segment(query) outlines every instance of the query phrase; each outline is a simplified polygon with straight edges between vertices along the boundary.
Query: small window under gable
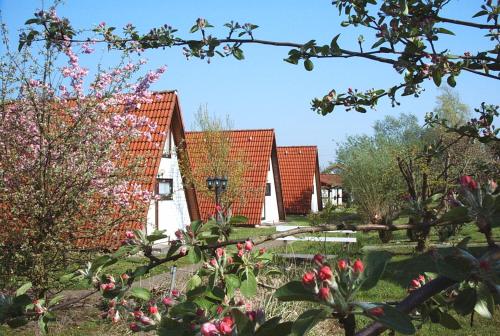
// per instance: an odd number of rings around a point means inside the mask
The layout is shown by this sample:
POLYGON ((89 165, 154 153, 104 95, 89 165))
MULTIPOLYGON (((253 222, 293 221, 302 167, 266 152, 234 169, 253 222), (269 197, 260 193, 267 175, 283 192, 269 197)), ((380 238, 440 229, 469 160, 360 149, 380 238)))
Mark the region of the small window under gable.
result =
POLYGON ((168 131, 166 137, 165 146, 164 144, 162 155, 163 158, 171 158, 172 144, 172 135, 170 131, 168 131))
POLYGON ((271 196, 271 183, 266 183, 266 187, 265 196, 271 196))
POLYGON ((173 197, 173 179, 162 178, 158 178, 157 181, 157 185, 156 192, 157 194, 160 198, 160 200, 171 200, 173 197))

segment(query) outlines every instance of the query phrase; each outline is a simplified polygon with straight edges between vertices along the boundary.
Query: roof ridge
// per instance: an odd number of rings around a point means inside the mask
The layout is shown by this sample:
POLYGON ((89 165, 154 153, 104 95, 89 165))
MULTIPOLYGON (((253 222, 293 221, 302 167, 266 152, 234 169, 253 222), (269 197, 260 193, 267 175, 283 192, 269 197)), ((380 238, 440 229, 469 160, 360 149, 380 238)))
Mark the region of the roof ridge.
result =
MULTIPOLYGON (((222 130, 222 132, 248 132, 265 131, 270 131, 274 132, 274 129, 272 128, 267 128, 265 129, 244 129, 226 130, 222 130)), ((207 131, 186 131, 186 133, 202 133, 207 131)))
POLYGON ((280 148, 316 148, 316 150, 318 146, 316 145, 302 145, 298 146, 277 146, 278 150, 280 148))

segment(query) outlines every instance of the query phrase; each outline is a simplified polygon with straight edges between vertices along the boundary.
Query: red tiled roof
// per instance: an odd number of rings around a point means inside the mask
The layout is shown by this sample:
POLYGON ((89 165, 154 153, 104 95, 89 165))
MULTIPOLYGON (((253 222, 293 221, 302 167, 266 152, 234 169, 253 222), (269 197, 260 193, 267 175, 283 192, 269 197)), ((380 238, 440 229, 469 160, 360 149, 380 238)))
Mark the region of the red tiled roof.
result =
POLYGON ((317 186, 319 179, 318 173, 319 169, 317 146, 287 146, 287 147, 277 147, 283 194, 283 198, 285 210, 287 214, 308 214, 311 210, 311 200, 313 192, 313 181, 316 172, 317 186))
MULTIPOLYGON (((242 197, 243 201, 236 200, 233 204, 232 211, 234 215, 242 215, 248 218, 248 224, 255 225, 261 222, 262 207, 264 202, 266 181, 267 173, 269 169, 273 146, 275 142, 274 130, 270 129, 265 129, 261 130, 243 130, 223 131, 228 135, 230 144, 230 157, 240 160, 244 160, 244 169, 242 187, 243 194, 242 197), (233 155, 236 153, 241 153, 244 155, 233 155)), ((196 176, 196 167, 207 160, 205 150, 203 145, 204 138, 202 132, 186 132, 186 145, 189 155, 190 162, 196 176)), ((214 209, 214 196, 210 197, 203 193, 197 192, 197 197, 200 215, 203 220, 207 220, 213 215, 214 209)))
POLYGON ((336 174, 320 174, 320 179, 322 187, 323 186, 333 187, 338 186, 342 186, 342 179, 340 175, 336 174))

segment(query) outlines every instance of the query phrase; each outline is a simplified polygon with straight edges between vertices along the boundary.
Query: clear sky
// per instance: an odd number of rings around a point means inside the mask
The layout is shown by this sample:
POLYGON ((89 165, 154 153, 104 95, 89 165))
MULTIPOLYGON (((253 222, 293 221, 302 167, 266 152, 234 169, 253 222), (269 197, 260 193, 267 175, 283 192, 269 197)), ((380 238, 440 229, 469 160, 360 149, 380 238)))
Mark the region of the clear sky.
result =
MULTIPOLYGON (((306 72, 301 64, 295 66, 283 61, 289 49, 263 46, 244 46, 245 60, 240 62, 232 58, 213 58, 211 64, 197 59, 186 60, 181 49, 150 50, 143 54, 149 61, 147 67, 152 69, 167 64, 168 70, 154 88, 158 90, 176 89, 179 93, 186 129, 192 128, 195 113, 200 105, 207 105, 210 112, 222 117, 229 115, 235 129, 275 128, 278 145, 318 145, 321 166, 335 159, 336 143, 342 141, 349 135, 371 133, 372 123, 386 115, 396 115, 402 112, 416 114, 422 121, 425 113, 433 109, 438 92, 431 81, 424 86, 426 90, 420 98, 400 98, 401 106, 393 109, 388 101, 382 101, 376 110, 363 114, 336 109, 334 113, 324 117, 310 110, 310 99, 322 96, 333 88, 343 92, 349 87, 361 89, 387 88, 401 80, 390 66, 361 60, 316 60, 314 71, 306 72)), ((204 17, 217 28, 212 34, 222 37, 227 35, 223 24, 232 20, 242 23, 250 22, 260 26, 254 33, 254 38, 302 43, 315 38, 320 44, 328 44, 336 34, 341 33, 340 45, 356 49, 357 37, 362 31, 340 27, 341 18, 329 0, 286 0, 222 1, 120 0, 67 0, 58 10, 59 15, 68 17, 76 28, 89 28, 103 21, 112 26, 122 27, 131 21, 142 32, 166 23, 178 29, 181 36, 187 37, 190 28, 198 17, 204 17)), ((465 73, 457 79, 457 89, 463 101, 473 109, 483 101, 499 104, 500 85, 497 80, 482 78, 465 73)), ((51 3, 37 0, 0 0, 1 17, 11 32, 11 39, 17 43, 17 31, 36 9, 51 3)), ((445 43, 455 53, 472 52, 489 45, 487 40, 472 30, 453 28, 458 37, 446 37, 445 43)), ((477 11, 482 1, 454 0, 445 16, 467 19, 477 11)), ((86 65, 95 67, 99 62, 112 63, 119 55, 102 50, 93 55, 86 65)), ((367 47, 373 43, 365 33, 367 47)))

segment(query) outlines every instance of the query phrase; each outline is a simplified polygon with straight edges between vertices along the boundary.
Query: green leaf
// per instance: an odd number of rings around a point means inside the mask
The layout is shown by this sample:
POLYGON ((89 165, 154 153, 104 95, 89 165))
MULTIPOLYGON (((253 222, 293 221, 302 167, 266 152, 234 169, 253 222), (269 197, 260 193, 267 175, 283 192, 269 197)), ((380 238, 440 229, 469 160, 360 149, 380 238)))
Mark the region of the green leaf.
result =
POLYGON ((306 289, 300 281, 293 281, 286 284, 274 292, 274 297, 281 301, 307 301, 318 302, 316 296, 310 291, 306 289))
POLYGON ((312 71, 314 67, 314 66, 313 62, 309 59, 306 59, 304 62, 304 68, 308 71, 312 71))
POLYGON ((149 272, 149 268, 146 266, 139 266, 134 270, 133 275, 134 279, 136 277, 144 276, 143 275, 149 272))
POLYGON ((252 324, 248 317, 242 312, 238 309, 232 309, 231 311, 231 315, 233 316, 237 329, 238 333, 236 334, 244 336, 247 335, 252 335, 252 324))
POLYGON ((255 336, 264 336, 283 335, 288 335, 288 333, 279 333, 275 331, 278 325, 281 318, 281 316, 277 316, 268 320, 261 325, 257 330, 255 334, 255 336))
MULTIPOLYGON (((32 304, 32 299, 26 294, 25 294, 18 296, 14 297, 13 301, 11 302, 15 305, 22 308, 20 309, 22 310, 29 305, 32 304)), ((1 321, 1 317, 0 319, 1 321)))
POLYGON ((399 0, 399 4, 402 11, 403 16, 404 15, 408 15, 409 13, 408 4, 407 6, 407 1, 405 0, 399 0))
POLYGON ((24 284, 16 290, 16 297, 24 294, 32 287, 32 283, 30 282, 28 282, 24 284))
POLYGON ((340 36, 340 34, 337 34, 332 40, 330 44, 330 47, 332 55, 340 55, 342 52, 339 46, 337 41, 340 36))
POLYGON ((64 297, 64 295, 60 294, 61 295, 57 295, 50 300, 48 304, 49 308, 50 307, 57 304, 62 301, 62 300, 64 297))
POLYGON ((456 81, 454 76, 450 75, 449 77, 448 75, 447 82, 450 87, 455 87, 456 85, 456 81))
POLYGON ((368 254, 364 259, 365 269, 362 275, 363 279, 362 288, 364 290, 368 290, 376 286, 376 285, 383 273, 387 264, 392 257, 391 253, 384 251, 375 251, 368 254))
POLYGON ((371 48, 373 49, 378 47, 384 43, 386 41, 385 38, 380 38, 377 42, 373 44, 371 48))
POLYGON ((473 18, 486 15, 488 14, 488 11, 484 10, 482 10, 478 12, 474 15, 473 14, 473 18))
POLYGON ((443 28, 438 28, 437 30, 439 33, 451 35, 456 35, 453 32, 447 29, 443 28))
POLYGON ((188 255, 188 259, 192 264, 196 264, 200 262, 202 258, 202 252, 199 246, 193 246, 189 251, 188 255))
POLYGON ((450 209, 449 211, 444 214, 439 218, 439 222, 443 222, 458 223, 456 224, 467 222, 471 220, 468 217, 468 211, 466 207, 464 207, 458 206, 460 207, 455 207, 450 209))
POLYGON ((244 59, 244 55, 243 50, 242 50, 239 48, 233 48, 233 56, 238 60, 242 60, 244 59))
POLYGON ((325 318, 330 314, 327 310, 321 309, 311 309, 313 310, 308 310, 301 314, 293 324, 292 329, 291 335, 298 336, 306 335, 308 331, 312 329, 316 324, 325 318))
POLYGON ((488 289, 481 283, 477 292, 477 301, 474 307, 474 311, 480 315, 485 318, 491 319, 494 311, 494 301, 493 297, 488 289))
POLYGON ((454 308, 459 314, 464 315, 468 315, 473 311, 476 304, 477 298, 476 290, 472 288, 466 288, 458 294, 453 304, 454 308))
POLYGON ((188 330, 186 325, 182 323, 172 319, 165 316, 163 316, 161 320, 161 322, 160 326, 158 330, 158 335, 161 336, 180 336, 185 335, 188 330))
POLYGON ((131 289, 130 288, 129 295, 131 296, 142 300, 147 301, 151 299, 151 294, 149 290, 145 288, 139 287, 135 287, 131 289))
POLYGON ((472 271, 477 268, 478 264, 477 259, 466 251, 462 249, 458 248, 448 248, 446 249, 442 249, 438 252, 440 256, 436 262, 437 269, 439 274, 452 279, 459 282, 468 279, 472 271))
POLYGON ((232 274, 226 274, 224 277, 228 296, 231 297, 233 296, 236 289, 240 287, 240 280, 236 275, 232 274))
POLYGON ((197 24, 196 24, 192 26, 189 32, 192 33, 193 33, 199 30, 199 28, 197 24))
POLYGON ((190 301, 186 301, 181 303, 180 303, 171 308, 170 312, 170 316, 178 317, 182 317, 185 318, 184 314, 185 315, 196 316, 196 312, 199 306, 195 303, 190 301))
POLYGON ((195 274, 196 275, 193 275, 187 283, 186 288, 189 292, 190 291, 201 285, 202 281, 201 277, 199 275, 195 274))
POLYGON ((448 329, 454 330, 458 330, 461 329, 461 325, 459 323, 454 317, 449 314, 445 312, 441 312, 440 320, 439 323, 443 326, 448 329))
POLYGON ((198 220, 199 221, 192 221, 190 225, 193 232, 196 233, 203 227, 203 222, 198 220))
POLYGON ((435 68, 432 74, 432 76, 433 80, 435 84, 435 85, 439 87, 441 84, 442 76, 441 72, 439 68, 435 68))
POLYGON ((354 304, 364 309, 365 315, 383 324, 390 329, 392 329, 402 334, 413 334, 416 332, 415 328, 412 323, 411 319, 408 315, 401 312, 395 308, 391 306, 384 304, 377 304, 362 302, 354 304), (383 308, 383 314, 379 316, 376 316, 370 313, 371 308, 372 309, 376 307, 380 307, 383 308))
POLYGON ((242 280, 240 290, 244 297, 249 298, 253 297, 256 294, 257 290, 257 281, 253 272, 253 271, 247 268, 245 272, 245 278, 242 280))
POLYGON ((108 255, 103 255, 94 260, 90 269, 93 273, 94 272, 100 267, 103 267, 108 266, 117 262, 117 259, 112 257, 108 255))

